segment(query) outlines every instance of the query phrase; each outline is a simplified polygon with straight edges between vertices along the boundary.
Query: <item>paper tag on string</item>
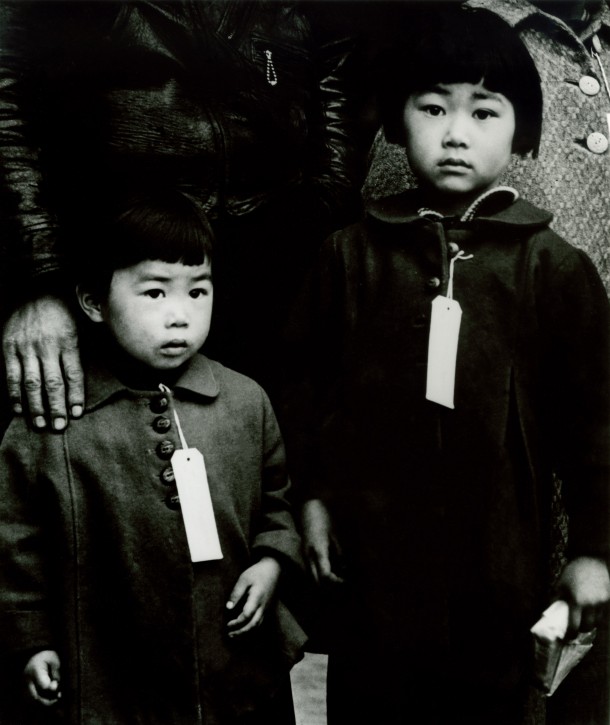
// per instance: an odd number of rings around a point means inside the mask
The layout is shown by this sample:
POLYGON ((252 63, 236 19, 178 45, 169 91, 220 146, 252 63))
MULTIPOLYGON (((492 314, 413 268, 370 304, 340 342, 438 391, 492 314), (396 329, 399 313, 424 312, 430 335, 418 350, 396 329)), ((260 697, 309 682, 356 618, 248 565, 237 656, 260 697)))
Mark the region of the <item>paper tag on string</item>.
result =
POLYGON ((432 309, 428 353, 426 399, 454 410, 454 395, 457 353, 462 312, 460 305, 456 300, 440 295, 432 301, 432 309))
POLYGON ((202 453, 195 448, 189 448, 185 439, 177 412, 174 408, 174 416, 182 447, 172 454, 171 462, 180 501, 180 508, 183 519, 192 562, 198 562, 222 559, 222 555, 204 460, 202 453))
POLYGON ((222 559, 222 555, 203 456, 196 448, 177 449, 172 456, 171 463, 173 469, 180 502, 180 508, 183 518, 192 562, 222 559))

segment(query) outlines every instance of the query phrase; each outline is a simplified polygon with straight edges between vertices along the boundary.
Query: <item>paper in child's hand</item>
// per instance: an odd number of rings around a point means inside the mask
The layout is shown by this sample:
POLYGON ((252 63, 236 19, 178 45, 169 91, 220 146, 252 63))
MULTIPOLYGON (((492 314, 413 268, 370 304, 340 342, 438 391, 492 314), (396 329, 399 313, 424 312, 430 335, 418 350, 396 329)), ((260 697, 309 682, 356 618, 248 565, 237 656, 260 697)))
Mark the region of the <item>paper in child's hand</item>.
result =
POLYGON ((569 673, 584 657, 592 647, 596 634, 596 630, 580 633, 573 640, 564 640, 568 628, 569 606, 566 601, 558 600, 553 603, 543 614, 541 618, 530 630, 534 636, 534 651, 535 663, 534 674, 536 682, 547 696, 551 696, 569 673))

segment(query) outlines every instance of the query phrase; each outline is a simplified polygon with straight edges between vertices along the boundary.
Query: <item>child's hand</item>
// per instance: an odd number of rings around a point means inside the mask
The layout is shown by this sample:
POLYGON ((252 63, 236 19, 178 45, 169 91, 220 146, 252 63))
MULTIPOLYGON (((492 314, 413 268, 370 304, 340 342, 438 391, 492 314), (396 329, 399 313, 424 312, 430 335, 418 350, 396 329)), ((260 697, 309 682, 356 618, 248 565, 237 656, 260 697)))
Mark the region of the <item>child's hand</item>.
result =
POLYGON ((558 585, 559 595, 568 602, 570 609, 568 631, 566 636, 569 640, 574 637, 578 631, 589 631, 595 627, 601 615, 603 606, 610 601, 610 577, 606 563, 601 559, 590 557, 578 557, 567 564, 561 575, 558 585))
POLYGON ((50 650, 45 650, 37 653, 30 658, 24 670, 24 674, 28 691, 33 699, 47 706, 55 704, 61 696, 60 688, 60 661, 57 652, 50 650))
POLYGON ((228 621, 229 637, 241 635, 260 625, 263 620, 266 609, 275 591, 280 573, 280 565, 277 560, 271 557, 263 557, 260 561, 250 567, 241 574, 234 588, 226 605, 227 610, 233 610, 239 602, 243 601, 241 612, 236 618, 228 621))
POLYGON ((318 499, 306 501, 302 513, 302 523, 305 552, 311 573, 318 584, 325 582, 342 583, 343 579, 332 569, 331 556, 336 560, 340 558, 341 554, 340 548, 333 534, 330 514, 324 503, 318 499))

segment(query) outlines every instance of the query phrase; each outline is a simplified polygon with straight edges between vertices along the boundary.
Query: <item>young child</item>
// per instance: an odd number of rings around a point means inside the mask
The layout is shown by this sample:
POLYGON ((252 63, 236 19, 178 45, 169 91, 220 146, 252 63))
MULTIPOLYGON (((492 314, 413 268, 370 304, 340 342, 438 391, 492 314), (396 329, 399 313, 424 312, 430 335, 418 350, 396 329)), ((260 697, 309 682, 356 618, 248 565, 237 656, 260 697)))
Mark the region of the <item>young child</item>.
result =
POLYGON ((564 480, 570 516, 569 561, 556 594, 570 603, 571 630, 590 629, 610 593, 608 574, 609 310, 604 288, 590 260, 550 230, 551 215, 520 199, 516 190, 496 186, 513 153, 535 152, 540 134, 542 102, 537 70, 520 40, 504 22, 485 11, 451 10, 434 14, 434 23, 412 43, 396 45, 380 63, 380 106, 387 135, 403 144, 420 188, 374 202, 363 221, 332 236, 325 245, 310 287, 309 377, 302 385, 304 404, 294 401, 295 456, 307 499, 303 512, 305 546, 315 578, 334 587, 341 604, 331 628, 328 686, 328 723, 447 723, 494 725, 535 722, 530 689, 531 640, 529 630, 552 598, 548 578, 549 536, 554 473, 564 480))
POLYGON ((77 296, 90 328, 87 346, 87 407, 84 416, 62 433, 33 431, 21 417, 13 420, 0 449, 0 593, 3 647, 23 669, 31 706, 16 705, 15 723, 40 722, 48 711, 67 723, 236 724, 284 725, 294 721, 287 674, 303 643, 302 633, 275 595, 280 576, 298 573, 300 544, 290 511, 283 444, 269 401, 258 384, 197 353, 208 335, 212 310, 211 229, 195 203, 179 192, 136 199, 98 238, 81 270, 77 296), (205 485, 209 486, 213 511, 205 517, 205 485))

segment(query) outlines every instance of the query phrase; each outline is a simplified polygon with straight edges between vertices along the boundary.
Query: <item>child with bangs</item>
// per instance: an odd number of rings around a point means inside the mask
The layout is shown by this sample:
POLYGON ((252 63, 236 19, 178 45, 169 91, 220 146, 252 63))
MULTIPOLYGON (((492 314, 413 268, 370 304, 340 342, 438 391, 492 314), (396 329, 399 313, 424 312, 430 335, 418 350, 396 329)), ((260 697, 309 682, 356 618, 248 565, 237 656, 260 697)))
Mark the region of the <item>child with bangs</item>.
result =
POLYGON ((288 673, 303 644, 302 632, 278 597, 279 588, 290 585, 301 568, 300 543, 290 510, 283 444, 268 398, 255 382, 198 353, 209 332, 212 309, 212 229, 192 198, 171 189, 134 199, 97 233, 97 242, 78 266, 77 299, 85 318, 87 405, 84 416, 62 432, 32 430, 21 416, 12 421, 0 448, 0 635, 16 680, 14 688, 5 687, 3 700, 13 698, 11 714, 3 713, 3 723, 140 723, 166 725, 285 725, 294 721, 288 673))
POLYGON ((608 570, 609 399, 609 300, 590 259, 551 231, 551 214, 519 198, 518 190, 500 185, 512 154, 536 153, 543 116, 539 76, 527 51, 511 28, 491 13, 458 8, 435 13, 419 36, 389 49, 377 67, 380 110, 388 138, 403 145, 420 187, 370 204, 365 220, 328 238, 309 287, 303 376, 292 404, 293 463, 302 495, 305 548, 313 574, 339 606, 329 629, 328 723, 515 725, 544 721, 542 702, 531 688, 532 643, 529 630, 552 599, 562 597, 570 606, 570 633, 592 629, 610 597, 608 570), (555 473, 563 480, 569 514, 569 560, 553 593, 549 575, 551 512, 555 473))

